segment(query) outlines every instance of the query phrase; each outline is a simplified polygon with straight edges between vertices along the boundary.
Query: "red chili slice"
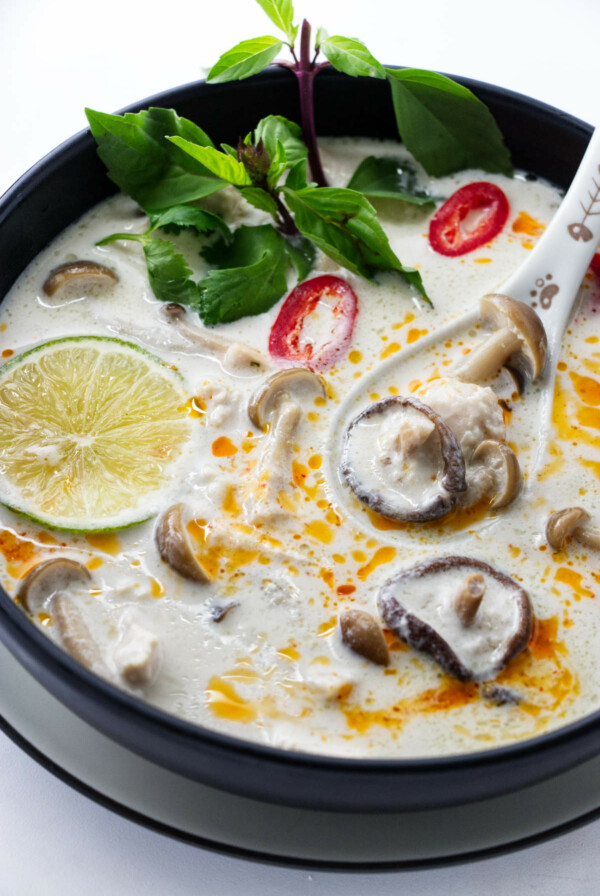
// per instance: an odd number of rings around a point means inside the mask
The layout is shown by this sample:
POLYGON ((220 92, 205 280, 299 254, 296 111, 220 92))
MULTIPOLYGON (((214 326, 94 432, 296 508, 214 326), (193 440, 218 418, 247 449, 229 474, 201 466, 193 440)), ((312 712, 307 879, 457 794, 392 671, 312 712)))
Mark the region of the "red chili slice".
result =
POLYGON ((509 212, 509 205, 505 194, 497 185, 487 182, 476 182, 464 186, 452 195, 434 214, 431 220, 429 230, 429 243, 436 252, 446 256, 456 256, 465 254, 488 242, 498 234, 505 225, 509 212))
POLYGON ((292 290, 283 304, 271 330, 269 341, 269 351, 273 359, 288 366, 303 366, 315 371, 322 371, 331 368, 345 351, 350 343, 358 309, 357 298, 353 289, 345 280, 328 274, 305 281, 292 290), (317 311, 320 303, 326 304, 333 321, 330 332, 322 342, 313 341, 303 332, 308 318, 317 311))
POLYGON ((590 263, 590 268, 593 273, 600 279, 600 253, 596 253, 593 257, 590 263))

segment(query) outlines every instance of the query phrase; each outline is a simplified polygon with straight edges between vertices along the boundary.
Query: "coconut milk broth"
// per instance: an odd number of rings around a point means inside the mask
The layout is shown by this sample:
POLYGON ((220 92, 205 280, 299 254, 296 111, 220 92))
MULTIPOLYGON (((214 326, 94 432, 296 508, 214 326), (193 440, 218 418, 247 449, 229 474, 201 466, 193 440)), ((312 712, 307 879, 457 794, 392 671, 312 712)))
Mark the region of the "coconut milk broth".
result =
MULTIPOLYGON (((357 293, 360 309, 348 355, 325 376, 330 397, 311 408, 296 437, 288 492, 280 498, 287 515, 275 524, 256 518, 255 469, 267 438, 248 419, 245 407, 261 376, 233 376, 208 354, 184 345, 165 321, 148 285, 142 253, 132 242, 97 248, 94 242, 115 231, 146 229, 131 200, 119 195, 92 210, 51 244, 26 271, 2 305, 0 329, 4 357, 51 338, 79 334, 105 334, 137 341, 180 369, 189 392, 195 442, 187 468, 165 497, 165 506, 183 500, 190 511, 190 534, 216 575, 210 586, 186 582, 158 558, 151 522, 111 535, 72 536, 43 530, 5 509, 1 511, 2 584, 13 595, 27 570, 46 557, 65 554, 86 563, 93 576, 92 590, 80 596, 85 618, 118 682, 111 657, 125 627, 132 619, 159 636, 162 668, 155 682, 138 693, 149 702, 199 724, 245 738, 294 749, 351 756, 427 756, 481 749, 536 735, 599 709, 600 669, 595 661, 600 635, 594 598, 599 580, 592 552, 571 547, 568 554, 553 554, 544 541, 545 520, 552 510, 579 503, 599 518, 600 434, 600 347, 595 333, 597 289, 593 278, 585 281, 581 306, 567 334, 558 368, 552 435, 546 464, 510 507, 494 513, 479 506, 431 524, 396 524, 368 512, 341 486, 335 468, 340 431, 331 431, 330 420, 350 391, 368 376, 353 405, 342 412, 348 422, 360 408, 388 394, 408 394, 428 378, 440 373, 478 337, 477 327, 395 369, 390 359, 500 285, 532 248, 560 201, 559 191, 542 182, 470 172, 426 182, 434 196, 446 197, 467 182, 484 179, 500 184, 510 203, 509 223, 492 243, 460 258, 446 258, 431 251, 426 237, 430 212, 388 201, 378 203, 381 221, 400 260, 420 269, 435 309, 427 311, 401 279, 383 274, 376 285, 342 271, 357 293), (337 617, 342 608, 359 607, 375 614, 378 588, 395 571, 441 554, 463 554, 484 560, 516 579, 529 592, 536 619, 531 647, 510 663, 497 680, 524 695, 520 705, 500 706, 482 698, 478 684, 463 684, 442 673, 436 664, 390 637, 391 663, 383 670, 352 652, 341 641, 337 617), (41 285, 51 268, 77 258, 95 259, 115 270, 120 281, 109 293, 59 305, 42 295, 41 285), (214 621, 214 608, 238 602, 219 623, 214 621)), ((536 443, 529 424, 539 391, 531 386, 520 400, 507 378, 493 384, 507 399, 508 438, 527 477, 536 443)), ((323 141, 325 165, 330 182, 344 186, 360 159, 369 154, 403 156, 397 144, 350 140, 323 141)), ((265 314, 218 327, 219 332, 267 352, 268 335, 280 303, 265 314)), ((227 211, 233 223, 260 222, 262 217, 225 192, 210 199, 215 210, 227 211)), ((197 237, 178 237, 202 274, 197 237)), ((51 637, 57 637, 50 614, 40 613, 33 620, 51 637)), ((332 269, 327 258, 312 275, 332 269)))

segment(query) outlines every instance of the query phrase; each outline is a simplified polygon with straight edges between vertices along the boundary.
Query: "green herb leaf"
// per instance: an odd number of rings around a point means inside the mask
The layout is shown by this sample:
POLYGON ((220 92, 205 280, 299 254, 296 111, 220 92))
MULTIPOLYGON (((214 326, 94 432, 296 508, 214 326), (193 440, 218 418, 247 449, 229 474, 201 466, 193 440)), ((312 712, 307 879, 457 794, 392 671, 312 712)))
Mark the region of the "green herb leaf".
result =
POLYGON ((271 162, 267 176, 267 184, 270 189, 276 187, 284 171, 289 167, 285 150, 282 143, 278 141, 275 152, 271 158, 271 162))
POLYGON ((116 233, 98 241, 97 245, 105 245, 120 239, 134 241, 140 243, 145 255, 150 285, 155 296, 161 300, 197 307, 200 296, 197 284, 191 278, 191 271, 184 256, 177 252, 176 248, 172 242, 152 237, 148 234, 116 233))
POLYGON ((174 302, 196 308, 200 300, 200 293, 197 285, 191 278, 191 271, 183 255, 177 252, 175 246, 169 241, 153 238, 146 238, 142 243, 143 250, 145 255, 150 285, 155 296, 162 301, 174 302))
POLYGON ((265 117, 258 124, 254 132, 254 144, 262 140, 271 158, 275 155, 278 143, 282 144, 285 150, 288 165, 292 167, 298 162, 307 158, 308 150, 302 139, 302 130, 300 126, 278 114, 265 117))
POLYGON ((274 36, 264 36, 259 38, 243 41, 222 55, 210 71, 207 78, 208 83, 219 83, 246 78, 258 73, 268 66, 276 58, 284 43, 274 36))
POLYGON ((399 133, 407 148, 432 176, 442 176, 467 168, 478 168, 494 173, 513 174, 510 157, 499 129, 489 110, 471 91, 442 75, 418 69, 387 70, 399 133))
POLYGON ((176 136, 168 139, 175 145, 205 166, 212 174, 230 184, 237 186, 251 185, 251 179, 243 164, 225 152, 221 152, 213 147, 203 147, 176 136))
POLYGON ((286 250, 291 261, 296 269, 299 283, 308 277, 314 266, 316 255, 316 250, 314 245, 308 240, 300 235, 286 238, 286 250))
POLYGON ((109 176, 120 189, 129 195, 145 209, 156 209, 203 198, 223 188, 224 184, 213 176, 201 163, 186 155, 164 138, 169 135, 178 135, 193 144, 212 148, 211 139, 194 123, 178 116, 173 110, 154 107, 139 113, 129 113, 121 116, 85 109, 92 133, 98 145, 98 153, 108 170, 109 176))
POLYGON ((324 38, 319 46, 321 51, 336 69, 350 76, 361 76, 382 79, 386 77, 385 69, 372 55, 363 43, 356 39, 333 35, 324 38))
POLYGON ((291 44, 295 38, 295 30, 293 24, 293 8, 291 0, 256 0, 271 20, 287 37, 291 44))
POLYGON ((422 191, 416 190, 416 173, 410 165, 393 158, 369 156, 362 161, 356 169, 347 185, 347 189, 352 189, 374 198, 388 198, 400 200, 422 206, 433 206, 434 202, 432 198, 422 191))
POLYGON ((323 27, 319 27, 316 33, 315 42, 315 49, 320 50, 321 44, 329 37, 327 30, 323 27))
POLYGON ((149 233, 161 227, 167 232, 179 233, 182 228, 192 228, 201 234, 216 231, 225 239, 231 239, 231 232, 221 217, 215 214, 192 206, 178 205, 167 209, 149 213, 151 227, 149 233))
POLYGON ((301 189, 307 186, 307 165, 306 160, 301 160, 292 167, 289 171, 285 186, 296 191, 301 189))
POLYGON ((243 187, 239 188, 242 195, 251 205, 258 209, 266 212, 276 218, 278 209, 274 198, 264 190, 258 187, 251 186, 249 187, 243 187))
POLYGON ((326 255, 349 270, 370 280, 377 270, 396 270, 427 299, 420 275, 416 270, 403 266, 390 247, 387 237, 380 225, 374 208, 362 194, 348 189, 308 187, 297 191, 292 190, 286 186, 283 190, 290 208, 293 212, 296 225, 303 235, 314 242, 326 255))
POLYGON ((231 244, 220 241, 205 249, 202 254, 209 263, 218 265, 219 269, 211 270, 198 285, 201 295, 199 313, 204 323, 211 324, 233 321, 245 316, 259 314, 269 309, 287 290, 286 270, 289 265, 285 239, 269 224, 256 227, 242 226, 236 230, 231 244))

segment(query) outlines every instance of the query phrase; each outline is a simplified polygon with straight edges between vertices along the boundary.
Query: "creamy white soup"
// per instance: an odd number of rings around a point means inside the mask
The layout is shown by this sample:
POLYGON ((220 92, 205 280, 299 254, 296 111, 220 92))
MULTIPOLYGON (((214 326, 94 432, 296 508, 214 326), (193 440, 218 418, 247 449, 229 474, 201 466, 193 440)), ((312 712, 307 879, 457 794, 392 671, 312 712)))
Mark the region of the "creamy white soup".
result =
MULTIPOLYGON (((264 427, 247 411, 266 378, 283 365, 269 356, 268 338, 284 298, 267 313, 211 328, 212 343, 193 338, 206 330, 191 311, 172 321, 150 289, 140 246, 124 241, 98 248, 95 242, 113 232, 142 232, 148 226, 132 200, 119 195, 99 205, 57 238, 24 272, 0 308, 0 351, 4 360, 46 340, 81 335, 113 337, 137 343, 181 374, 182 409, 190 437, 151 520, 116 532, 74 535, 42 526, 1 508, 2 586, 15 597, 27 575, 38 563, 61 555, 82 564, 91 575, 67 585, 68 605, 48 599, 27 607, 34 624, 112 682, 160 708, 205 727, 283 748, 354 757, 417 757, 472 751, 520 740, 562 726, 600 707, 598 552, 569 538, 561 551, 547 544, 545 526, 552 511, 579 505, 600 522, 600 350, 596 320, 600 291, 593 273, 584 280, 580 305, 566 334, 558 366, 547 455, 534 469, 538 434, 531 430, 546 379, 528 385, 521 395, 508 371, 474 386, 453 379, 451 370, 484 335, 478 325, 403 361, 403 351, 493 293, 530 252, 561 201, 558 190, 539 180, 466 171, 444 179, 419 178, 439 203, 468 182, 490 180, 505 192, 510 208, 507 224, 491 242, 460 257, 438 255, 427 240, 431 211, 386 199, 375 204, 397 257, 420 271, 434 306, 430 310, 398 275, 384 274, 369 283, 320 256, 311 277, 330 273, 347 281, 357 294, 358 311, 350 345, 322 375, 324 394, 306 389, 297 402, 279 404, 264 427), (443 518, 414 522, 392 519, 360 500, 339 471, 345 432, 363 410, 394 396, 411 397, 435 409, 467 458, 486 438, 506 443, 518 458, 524 483, 518 495, 504 506, 491 507, 487 474, 467 466, 467 489, 443 518), (503 582, 477 567, 453 568, 431 587, 424 577, 409 598, 409 610, 436 630, 472 675, 455 675, 429 652, 411 647, 382 611, 381 589, 404 600, 404 580, 394 578, 417 564, 450 555, 474 559, 513 581, 509 602, 503 582), (114 272, 119 281, 83 295, 45 294, 42 287, 51 269, 77 259, 95 260, 114 272), (370 615, 383 641, 381 662, 360 654, 342 634, 343 615, 360 609, 370 615), (185 578, 163 559, 169 525, 184 526, 189 545, 205 574, 204 581, 185 578), (504 664, 497 639, 525 631, 515 596, 523 589, 534 617, 516 654, 504 664), (481 605, 477 624, 455 612, 457 596, 465 582, 481 605), (66 630, 62 616, 76 607, 79 630, 66 630)), ((348 456, 368 488, 392 492, 406 479, 411 504, 442 488, 434 450, 431 470, 408 472, 414 449, 433 433, 431 421, 412 407, 376 426, 370 416, 355 424, 348 456)), ((407 156, 397 144, 348 139, 321 141, 326 173, 332 184, 345 185, 360 160, 367 155, 407 156)), ((226 190, 207 202, 232 225, 261 222, 261 215, 226 190)), ((331 325, 332 309, 325 303, 301 337, 318 344, 331 325)), ((197 236, 178 235, 199 277, 205 269, 197 236)), ((41 445, 50 470, 60 463, 56 450, 41 445)))

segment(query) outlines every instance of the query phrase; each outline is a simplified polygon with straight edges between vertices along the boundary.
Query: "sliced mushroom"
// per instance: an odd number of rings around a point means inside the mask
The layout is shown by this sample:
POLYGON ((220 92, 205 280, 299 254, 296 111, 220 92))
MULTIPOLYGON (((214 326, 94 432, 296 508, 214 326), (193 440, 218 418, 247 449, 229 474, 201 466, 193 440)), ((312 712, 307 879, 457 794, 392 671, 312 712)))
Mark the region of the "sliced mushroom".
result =
POLYGON ((190 343, 208 351, 213 356, 222 363, 225 370, 235 373, 251 373, 255 375, 262 374, 273 367, 272 363, 261 353, 246 344, 231 340, 206 328, 192 325, 187 321, 185 309, 176 303, 170 303, 163 307, 163 312, 168 322, 174 325, 179 333, 190 343))
POLYGON ((161 654, 159 642, 157 636, 135 621, 128 621, 113 654, 113 659, 118 672, 126 684, 134 688, 146 687, 155 680, 159 672, 161 661, 161 654))
POLYGON ((297 367, 278 371, 267 378, 261 386, 252 394, 248 406, 248 414, 251 421, 257 428, 264 429, 279 411, 283 403, 290 401, 304 405, 318 398, 326 398, 326 388, 323 378, 307 368, 297 367))
POLYGON ((181 576, 189 580, 205 584, 211 582, 211 577, 195 555, 183 519, 184 504, 178 503, 168 508, 157 521, 155 532, 155 541, 162 560, 181 576))
POLYGON ((432 408, 414 397, 390 397, 381 400, 365 409, 351 422, 346 431, 339 468, 341 475, 358 499, 380 514, 393 519, 418 522, 440 518, 452 509, 460 493, 466 490, 464 459, 456 438, 445 422, 432 408), (404 449, 408 440, 409 450, 404 449), (421 441, 420 433, 426 436, 421 441))
POLYGON ((565 547, 568 537, 585 546, 594 549, 600 549, 600 531, 589 524, 591 517, 582 507, 571 507, 553 513, 549 517, 546 528, 546 538, 549 545, 556 551, 562 551, 565 547))
POLYGON ((77 561, 64 557, 57 557, 44 561, 32 568, 22 582, 16 596, 27 612, 32 613, 37 612, 42 606, 44 602, 58 592, 63 592, 75 585, 88 586, 91 580, 91 575, 87 568, 77 561))
POLYGON ((288 488, 291 475, 292 440, 298 426, 304 417, 305 411, 318 398, 326 398, 325 382, 319 375, 305 368, 292 368, 279 371, 269 377, 251 396, 248 407, 248 414, 254 425, 262 429, 268 428, 266 443, 256 468, 256 477, 258 481, 258 501, 248 508, 250 518, 255 520, 259 517, 278 515, 282 512, 278 502, 278 495, 288 488))
POLYGON ((59 591, 52 596, 49 606, 51 614, 57 627, 63 647, 72 657, 88 669, 105 678, 111 677, 98 645, 92 636, 77 605, 69 595, 59 591))
POLYGON ((97 295, 105 291, 118 282, 118 278, 114 271, 103 265, 93 261, 85 260, 79 260, 74 262, 67 262, 54 269, 49 275, 43 285, 44 293, 50 297, 73 298, 88 295, 97 295))
POLYGON ((378 665, 386 666, 389 662, 389 651, 381 627, 375 618, 367 612, 359 609, 348 609, 339 614, 339 620, 342 639, 354 652, 378 665))
POLYGON ((429 560, 394 575, 381 588, 378 599, 379 609, 386 626, 392 629, 399 639, 416 649, 426 652, 446 671, 463 681, 491 679, 515 656, 527 646, 531 634, 532 612, 529 598, 526 592, 516 581, 482 561, 467 557, 451 556, 429 560), (466 627, 457 612, 456 602, 467 578, 475 574, 482 576, 485 586, 485 592, 474 617, 466 627))
POLYGON ((492 328, 496 331, 468 354, 466 358, 455 367, 453 373, 457 378, 470 382, 478 382, 486 379, 496 373, 500 367, 510 360, 511 367, 515 368, 532 380, 537 379, 542 372, 545 364, 547 350, 547 337, 541 320, 532 308, 507 296, 498 294, 492 294, 482 297, 480 305, 482 323, 492 328))
POLYGON ((496 508, 504 507, 514 500, 519 493, 522 483, 522 477, 519 462, 514 452, 506 443, 498 440, 486 439, 475 450, 471 459, 470 468, 480 466, 484 475, 486 488, 486 494, 492 497, 491 507, 496 508))

